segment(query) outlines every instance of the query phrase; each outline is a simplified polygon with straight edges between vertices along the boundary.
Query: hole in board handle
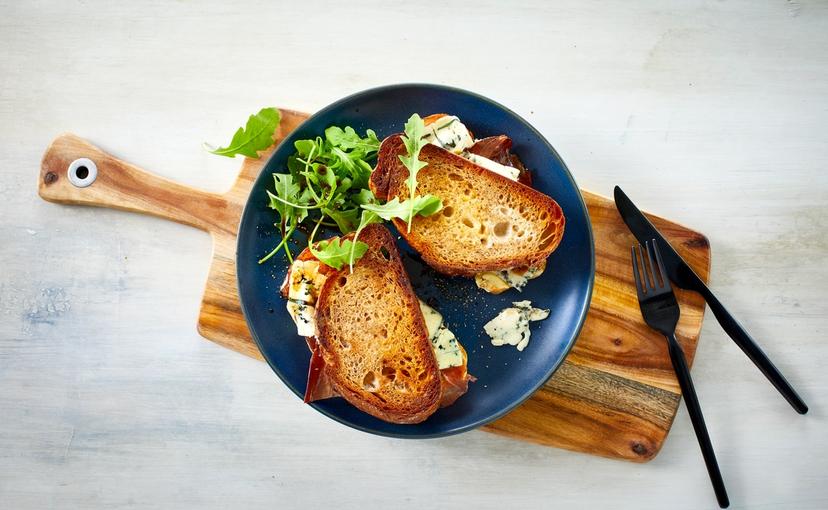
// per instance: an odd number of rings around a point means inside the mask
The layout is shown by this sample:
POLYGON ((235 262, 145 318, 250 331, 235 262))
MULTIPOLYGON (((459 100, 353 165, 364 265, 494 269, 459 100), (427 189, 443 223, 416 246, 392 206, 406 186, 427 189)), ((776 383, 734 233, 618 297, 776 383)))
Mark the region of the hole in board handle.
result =
POLYGON ((97 179, 97 166, 93 161, 87 158, 80 158, 73 161, 69 166, 67 170, 67 175, 69 180, 74 187, 82 188, 90 186, 97 179))

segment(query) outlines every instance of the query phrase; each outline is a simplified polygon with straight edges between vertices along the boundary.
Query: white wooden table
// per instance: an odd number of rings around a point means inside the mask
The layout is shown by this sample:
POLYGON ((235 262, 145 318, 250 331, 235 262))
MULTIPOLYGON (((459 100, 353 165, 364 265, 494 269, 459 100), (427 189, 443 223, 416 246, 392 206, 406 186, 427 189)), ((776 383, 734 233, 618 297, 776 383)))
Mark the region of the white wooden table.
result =
POLYGON ((146 169, 215 191, 228 187, 240 163, 204 153, 200 142, 224 143, 248 114, 267 104, 312 111, 343 95, 379 84, 410 81, 438 82, 471 89, 505 103, 534 123, 554 143, 582 187, 607 195, 619 183, 645 208, 705 232, 713 244, 713 286, 812 406, 806 418, 796 415, 708 316, 693 373, 734 508, 828 508, 828 425, 824 396, 828 390, 828 132, 828 4, 816 1, 644 2, 516 2, 508 9, 497 2, 296 2, 292 7, 275 2, 1 2, 0 11, 0 456, 0 509, 94 508, 421 508, 425 505, 470 508, 713 508, 716 502, 684 407, 660 455, 648 464, 636 465, 534 446, 480 432, 430 441, 401 441, 362 434, 325 419, 291 395, 265 365, 202 340, 193 327, 211 250, 207 235, 186 227, 121 212, 56 206, 36 197, 36 179, 41 154, 53 136, 69 130, 146 169))

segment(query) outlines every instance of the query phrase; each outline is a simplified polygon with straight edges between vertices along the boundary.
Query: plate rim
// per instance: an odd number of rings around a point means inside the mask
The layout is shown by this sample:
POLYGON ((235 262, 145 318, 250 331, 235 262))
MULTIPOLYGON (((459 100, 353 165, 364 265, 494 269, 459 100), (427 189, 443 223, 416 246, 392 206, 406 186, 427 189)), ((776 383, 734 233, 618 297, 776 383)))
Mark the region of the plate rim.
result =
MULTIPOLYGON (((337 108, 345 103, 361 97, 397 89, 414 88, 422 88, 463 94, 494 106, 517 118, 540 140, 544 143, 561 165, 570 183, 576 191, 581 209, 586 218, 590 254, 589 279, 585 299, 578 316, 578 324, 573 334, 564 347, 564 355, 551 366, 536 386, 531 387, 511 403, 496 413, 468 424, 456 427, 440 432, 417 434, 403 434, 375 429, 346 420, 320 406, 318 402, 310 402, 308 405, 321 414, 349 428, 379 436, 401 439, 430 439, 450 436, 476 429, 498 420, 521 405, 544 386, 566 359, 583 329, 590 306, 594 289, 595 271, 595 248, 593 231, 588 209, 581 191, 567 165, 549 141, 529 122, 520 115, 500 103, 480 94, 457 87, 423 82, 407 82, 379 86, 366 89, 345 96, 312 113, 278 144, 262 166, 262 170, 251 186, 251 193, 247 198, 240 218, 238 232, 242 232, 249 216, 248 211, 252 206, 252 191, 263 177, 266 168, 286 139, 319 116, 337 108)), ((252 324, 241 289, 240 264, 238 255, 241 243, 241 236, 237 235, 236 244, 236 284, 239 291, 239 300, 241 309, 251 335, 260 353, 271 369, 288 389, 302 400, 303 395, 292 387, 280 370, 263 349, 262 344, 252 324)))

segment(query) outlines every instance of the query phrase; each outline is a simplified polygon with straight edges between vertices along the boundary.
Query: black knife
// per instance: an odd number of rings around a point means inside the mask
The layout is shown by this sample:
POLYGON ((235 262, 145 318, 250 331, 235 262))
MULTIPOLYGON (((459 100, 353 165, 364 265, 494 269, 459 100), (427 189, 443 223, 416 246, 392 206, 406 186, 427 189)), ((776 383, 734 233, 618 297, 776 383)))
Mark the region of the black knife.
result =
POLYGON ((643 245, 648 241, 655 239, 661 253, 665 268, 671 281, 678 287, 697 292, 703 296, 722 328, 753 362, 799 414, 808 413, 808 407, 748 333, 725 308, 696 273, 689 266, 617 185, 614 190, 615 204, 623 220, 638 241, 643 245))

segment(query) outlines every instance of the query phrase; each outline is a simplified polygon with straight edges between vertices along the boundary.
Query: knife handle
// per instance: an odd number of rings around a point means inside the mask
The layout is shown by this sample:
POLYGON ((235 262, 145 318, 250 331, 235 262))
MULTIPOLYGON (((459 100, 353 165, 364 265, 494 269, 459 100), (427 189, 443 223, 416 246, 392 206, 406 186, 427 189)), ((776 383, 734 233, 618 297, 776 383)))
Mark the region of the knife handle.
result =
POLYGON ((740 348, 746 354, 773 385, 799 414, 804 414, 808 413, 808 407, 781 373, 747 332, 725 308, 707 287, 703 286, 700 290, 702 294, 717 320, 725 331, 740 348))

